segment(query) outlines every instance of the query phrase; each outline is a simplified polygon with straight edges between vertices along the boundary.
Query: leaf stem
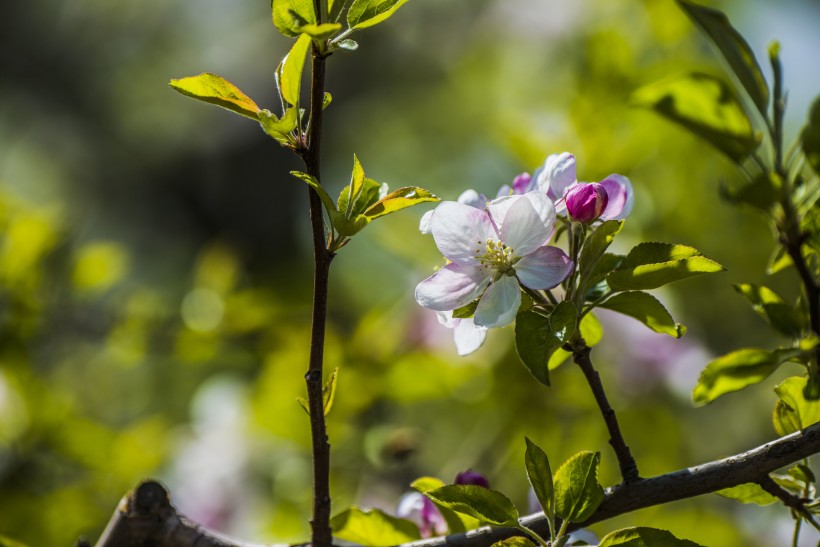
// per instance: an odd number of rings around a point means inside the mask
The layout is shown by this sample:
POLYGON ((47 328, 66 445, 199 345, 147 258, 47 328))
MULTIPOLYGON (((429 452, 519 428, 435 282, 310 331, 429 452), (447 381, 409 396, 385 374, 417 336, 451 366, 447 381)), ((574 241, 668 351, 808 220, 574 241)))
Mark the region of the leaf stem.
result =
POLYGON ((521 525, 515 526, 521 531, 526 534, 526 536, 536 540, 537 543, 542 547, 550 547, 550 543, 548 542, 537 533, 534 531, 521 525))
MULTIPOLYGON (((309 202, 314 254, 314 272, 313 305, 309 365, 306 375, 312 441, 313 471, 313 514, 311 522, 312 531, 311 542, 313 547, 331 547, 332 535, 329 523, 331 508, 329 485, 330 451, 325 422, 322 391, 324 342, 327 313, 328 287, 330 266, 335 254, 328 251, 321 199, 316 191, 309 187, 309 202)), ((308 138, 302 153, 307 173, 321 181, 320 153, 322 122, 322 107, 325 77, 325 59, 314 43, 311 56, 310 125, 308 138)), ((314 5, 318 11, 320 0, 314 0, 314 5)))
POLYGON ((610 437, 609 443, 613 448, 617 457, 622 477, 625 483, 635 482, 640 479, 638 468, 629 448, 622 435, 616 415, 609 403, 599 375, 593 366, 590 357, 591 349, 579 336, 564 349, 572 352, 574 362, 579 366, 584 374, 598 405, 608 430, 610 437))

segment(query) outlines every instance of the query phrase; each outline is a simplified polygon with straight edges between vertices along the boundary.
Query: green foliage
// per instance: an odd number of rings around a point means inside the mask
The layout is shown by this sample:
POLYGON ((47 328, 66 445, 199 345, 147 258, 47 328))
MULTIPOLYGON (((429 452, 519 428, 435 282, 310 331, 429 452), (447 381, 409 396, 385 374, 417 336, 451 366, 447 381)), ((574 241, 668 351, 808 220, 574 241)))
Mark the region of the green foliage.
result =
POLYGON ((575 331, 577 320, 577 312, 575 306, 569 300, 559 304, 548 317, 534 311, 527 311, 519 312, 516 318, 515 330, 516 340, 516 349, 520 359, 536 379, 543 384, 549 386, 549 363, 552 355, 566 343, 575 331))
POLYGON ((542 507, 544 513, 551 522, 554 518, 555 512, 555 492, 553 482, 553 477, 548 458, 545 452, 528 438, 525 437, 526 446, 525 457, 525 465, 528 479, 538 500, 542 507))
POLYGON ((637 527, 619 530, 612 532, 603 537, 598 547, 614 547, 618 546, 627 547, 703 547, 696 543, 688 540, 681 540, 676 537, 669 531, 644 527, 637 527))
MULTIPOLYGON (((469 529, 477 527, 480 523, 471 517, 459 514, 453 511, 447 507, 439 504, 431 499, 447 523, 449 533, 451 534, 464 532, 469 529)), ((437 478, 431 477, 422 477, 412 482, 411 487, 424 495, 428 492, 445 486, 444 482, 437 478)))
POLYGON ((515 536, 493 543, 491 547, 535 547, 535 545, 532 541, 525 537, 521 536, 515 536))
POLYGON ((503 494, 497 491, 474 485, 447 485, 424 493, 436 503, 458 513, 462 513, 472 517, 486 524, 502 526, 517 526, 518 511, 509 499, 503 494))
POLYGON ((294 143, 291 133, 298 126, 298 109, 295 107, 289 107, 281 118, 278 118, 272 113, 266 109, 259 111, 259 121, 261 126, 265 133, 284 146, 293 145, 294 143))
POLYGON ((383 216, 411 206, 426 202, 436 202, 441 200, 438 197, 428 191, 418 187, 402 187, 388 194, 367 209, 364 214, 370 221, 383 216))
POLYGON ((288 37, 298 37, 302 32, 301 27, 307 24, 312 25, 317 25, 317 20, 313 5, 313 0, 272 0, 272 20, 277 29, 283 34, 288 37))
POLYGON ((734 161, 740 161, 756 150, 760 142, 760 136, 754 132, 753 127, 734 92, 723 80, 707 74, 694 72, 687 75, 674 77, 643 87, 634 93, 633 100, 636 105, 649 108, 707 141, 734 161))
POLYGON ((807 379, 803 377, 790 377, 773 388, 778 397, 773 414, 774 428, 779 435, 786 435, 803 429, 820 421, 820 401, 806 399, 803 394, 807 384, 807 379))
POLYGON ((731 203, 748 205, 758 209, 766 213, 770 213, 772 209, 782 198, 782 181, 774 174, 765 173, 757 176, 752 181, 737 187, 729 187, 725 185, 720 185, 720 192, 722 197, 731 203))
POLYGON ((738 501, 745 504, 754 504, 764 506, 776 503, 778 499, 764 490, 759 484, 753 483, 748 483, 714 492, 723 497, 738 501))
MULTIPOLYGON (((614 220, 610 220, 602 223, 588 236, 581 251, 578 261, 578 265, 581 277, 580 286, 582 290, 592 284, 591 281, 597 274, 602 275, 609 272, 602 272, 595 270, 606 250, 623 227, 624 221, 614 220)), ((612 266, 614 262, 611 259, 604 262, 605 266, 612 266)))
POLYGON ((351 30, 358 30, 376 25, 391 17, 408 0, 354 0, 347 14, 347 22, 351 30))
POLYGON ((705 257, 693 247, 663 243, 642 243, 633 248, 617 269, 606 276, 607 283, 615 290, 645 290, 657 288, 670 283, 706 273, 713 273, 726 270, 721 265, 705 257))
POLYGON ((747 299, 756 313, 762 317, 779 333, 792 338, 800 337, 805 327, 804 323, 793 307, 787 303, 776 293, 765 286, 752 284, 735 284, 735 289, 747 299))
POLYGON ((639 291, 630 291, 617 294, 597 306, 609 309, 637 319, 652 330, 661 333, 677 338, 681 337, 686 331, 685 326, 676 323, 664 306, 650 294, 639 291))
POLYGON ((378 509, 373 509, 368 511, 353 507, 331 518, 331 527, 335 536, 340 539, 356 543, 368 547, 385 547, 420 539, 418 527, 411 521, 391 516, 378 509))
POLYGON ((214 104, 246 117, 257 120, 260 110, 256 103, 230 82, 217 75, 209 73, 204 73, 199 75, 177 79, 172 79, 168 85, 182 94, 210 104, 214 104))
MULTIPOLYGON (((603 336, 603 328, 600 322, 592 312, 588 312, 583 315, 578 328, 581 336, 586 344, 590 347, 597 345, 601 340, 603 336)), ((548 362, 548 370, 554 370, 564 363, 572 354, 561 346, 553 353, 548 362)))
POLYGON ((302 34, 295 42, 289 52, 282 61, 277 70, 279 75, 278 80, 282 97, 288 104, 298 108, 300 97, 301 82, 303 69, 307 55, 311 42, 311 38, 306 34, 302 34))
POLYGON ((769 98, 769 91, 767 83, 753 52, 749 45, 736 29, 731 25, 725 14, 716 9, 700 5, 684 0, 677 0, 678 4, 694 22, 710 39, 728 65, 731 70, 763 116, 765 117, 769 98))
POLYGON ((702 372, 693 392, 693 400, 696 405, 700 406, 710 403, 722 395, 742 389, 746 387, 760 382, 766 378, 783 363, 801 356, 805 352, 798 348, 787 348, 771 351, 760 349, 747 348, 734 351, 711 362, 707 366, 702 372))
POLYGON ((598 482, 598 468, 600 461, 600 452, 582 451, 565 462, 557 471, 554 478, 555 498, 555 512, 560 518, 573 522, 583 522, 593 514, 604 498, 604 490, 598 482))
POLYGON ((820 177, 820 96, 813 103, 810 111, 808 124, 803 130, 801 134, 801 143, 803 152, 808 162, 812 167, 815 173, 820 177))

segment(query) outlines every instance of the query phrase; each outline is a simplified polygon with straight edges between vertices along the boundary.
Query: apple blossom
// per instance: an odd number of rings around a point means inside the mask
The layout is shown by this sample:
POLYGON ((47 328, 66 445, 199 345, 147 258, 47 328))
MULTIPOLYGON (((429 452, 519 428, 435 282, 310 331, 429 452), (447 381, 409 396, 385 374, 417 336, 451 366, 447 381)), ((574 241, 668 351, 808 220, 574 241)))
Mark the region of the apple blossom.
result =
POLYGON ((456 345, 457 351, 460 356, 464 356, 474 352, 482 345, 486 337, 487 327, 476 326, 472 318, 454 318, 452 311, 441 311, 437 313, 439 322, 446 327, 453 329, 454 340, 456 345))
POLYGON ((598 183, 579 183, 572 186, 568 189, 564 198, 568 214, 572 220, 583 223, 589 223, 599 218, 606 208, 608 203, 608 194, 604 186, 598 183))

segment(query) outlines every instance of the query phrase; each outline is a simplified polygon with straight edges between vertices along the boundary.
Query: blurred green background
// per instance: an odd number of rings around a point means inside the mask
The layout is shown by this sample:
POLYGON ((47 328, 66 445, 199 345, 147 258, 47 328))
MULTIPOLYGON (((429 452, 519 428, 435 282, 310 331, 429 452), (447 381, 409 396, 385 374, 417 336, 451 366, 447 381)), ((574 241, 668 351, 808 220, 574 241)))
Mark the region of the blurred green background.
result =
MULTIPOLYGON (((230 79, 264 107, 274 107, 273 70, 289 46, 271 24, 268 0, 38 0, 4 4, 0 32, 0 532, 34 546, 69 545, 81 534, 95 541, 123 494, 144 477, 157 477, 170 487, 174 501, 191 519, 250 541, 295 541, 307 538, 310 501, 309 431, 307 417, 294 398, 303 395, 309 333, 311 255, 305 186, 286 174, 300 165, 249 121, 184 98, 166 87, 168 79, 211 71, 230 79)), ((637 205, 618 244, 623 251, 642 239, 689 243, 726 266, 729 272, 683 283, 659 294, 690 331, 680 342, 655 335, 630 319, 600 314, 607 333, 594 355, 643 475, 658 474, 751 448, 771 438, 772 387, 788 372, 702 409, 693 409, 688 396, 700 370, 711 357, 744 345, 770 347, 778 342, 730 286, 737 282, 765 282, 795 298, 797 277, 787 270, 769 281, 763 273, 773 244, 764 218, 721 202, 717 186, 741 180, 727 160, 653 114, 629 107, 629 95, 643 84, 691 69, 721 70, 705 41, 670 0, 413 0, 388 22, 357 36, 361 49, 329 60, 328 88, 335 100, 326 112, 324 183, 337 191, 347 180, 355 151, 370 176, 393 187, 418 184, 449 200, 468 187, 490 194, 521 171, 535 169, 550 152, 576 153, 580 179, 593 181, 615 172, 632 178, 637 205)), ((527 497, 522 438, 526 434, 546 450, 555 466, 581 448, 603 451, 602 483, 615 484, 618 470, 600 418, 580 373, 568 364, 555 372, 550 390, 533 381, 514 355, 511 328, 491 332, 484 347, 468 358, 458 358, 449 332, 413 301, 413 287, 441 261, 431 239, 417 233, 422 207, 379 221, 343 250, 333 265, 326 367, 342 367, 329 430, 333 452, 333 501, 337 511, 353 503, 391 510, 415 476, 436 475, 447 481, 468 467, 483 472, 523 508, 527 497)), ((795 135, 818 88, 820 2, 720 2, 759 53, 774 36, 781 39, 791 105, 786 128, 795 135)), ((598 534, 622 525, 652 525, 713 547, 785 545, 792 523, 785 508, 752 508, 712 496, 647 510, 598 525, 598 534)))

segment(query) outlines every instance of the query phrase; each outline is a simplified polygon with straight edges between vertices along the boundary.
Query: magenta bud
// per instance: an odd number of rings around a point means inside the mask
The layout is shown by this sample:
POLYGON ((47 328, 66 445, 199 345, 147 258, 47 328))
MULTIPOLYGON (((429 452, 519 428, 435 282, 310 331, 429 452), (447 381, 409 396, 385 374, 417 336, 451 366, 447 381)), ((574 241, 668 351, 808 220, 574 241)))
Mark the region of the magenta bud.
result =
POLYGON ((598 183, 579 183, 569 188, 565 196, 567 210, 571 218, 578 222, 585 223, 589 223, 597 219, 604 211, 608 203, 608 196, 604 186, 598 183))
POLYGON ((472 470, 468 470, 457 474, 455 481, 455 484, 464 485, 474 485, 481 486, 485 488, 489 488, 489 481, 481 474, 472 470))
POLYGON ((522 195, 532 190, 532 178, 530 174, 526 172, 523 172, 515 177, 512 183, 513 194, 522 195))

